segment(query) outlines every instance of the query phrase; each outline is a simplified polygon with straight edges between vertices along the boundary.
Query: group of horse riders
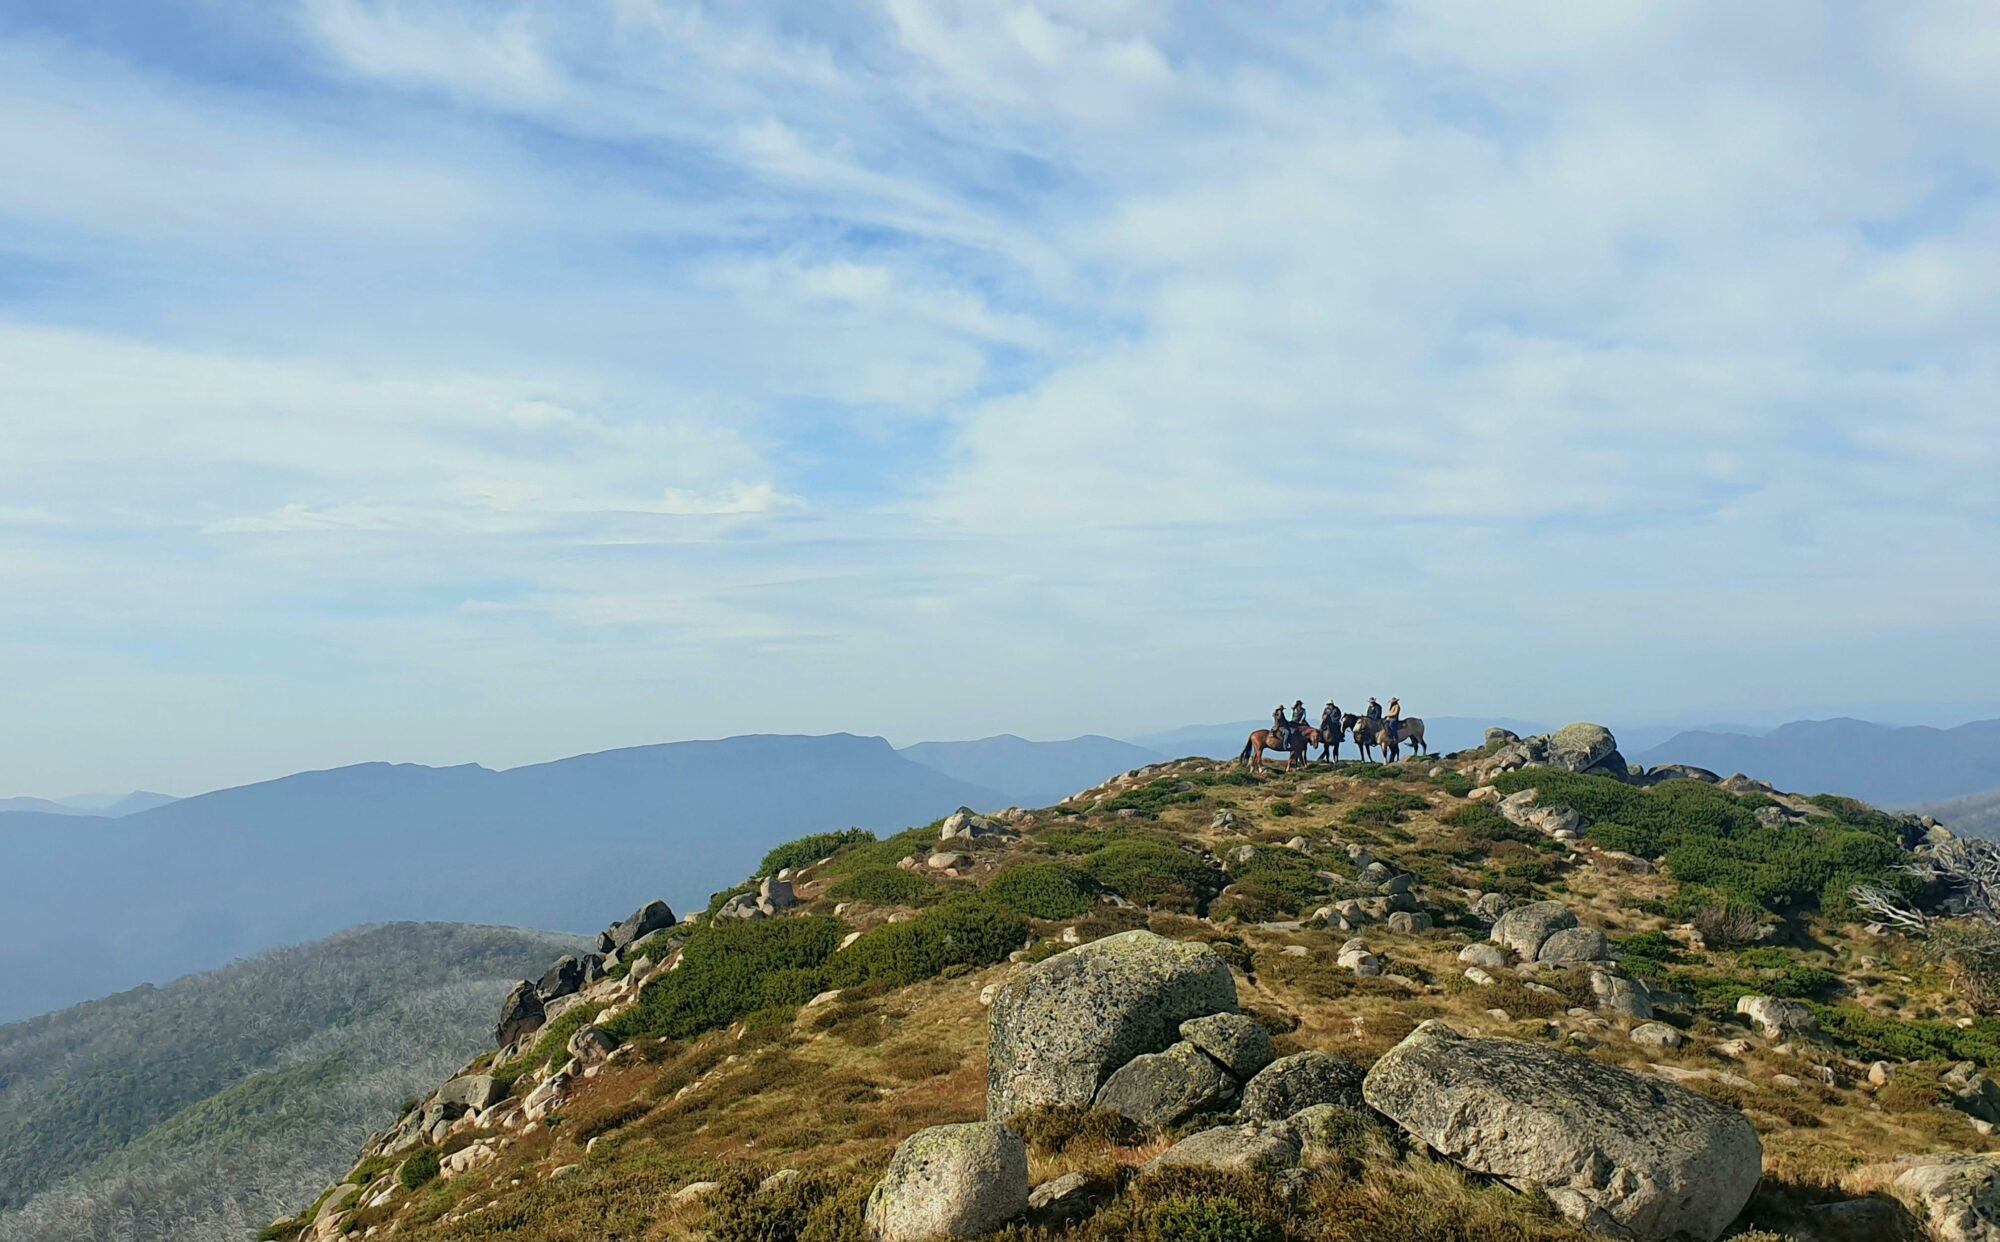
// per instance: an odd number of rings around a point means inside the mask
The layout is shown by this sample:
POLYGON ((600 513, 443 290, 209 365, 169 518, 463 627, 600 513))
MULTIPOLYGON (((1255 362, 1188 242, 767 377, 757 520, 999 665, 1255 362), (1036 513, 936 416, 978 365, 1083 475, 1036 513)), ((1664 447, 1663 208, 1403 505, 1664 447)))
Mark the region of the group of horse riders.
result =
MULTIPOLYGON (((1290 749, 1293 730, 1308 725, 1308 718, 1303 700, 1295 700, 1288 717, 1282 703, 1275 708, 1272 715, 1273 731, 1282 749, 1290 749)), ((1384 729, 1388 740, 1392 743, 1398 741, 1402 712, 1399 698, 1392 696, 1386 709, 1371 695, 1362 718, 1379 723, 1384 729)), ((1342 731, 1344 716, 1334 700, 1329 699, 1323 709, 1318 726, 1321 735, 1336 734, 1342 731)))

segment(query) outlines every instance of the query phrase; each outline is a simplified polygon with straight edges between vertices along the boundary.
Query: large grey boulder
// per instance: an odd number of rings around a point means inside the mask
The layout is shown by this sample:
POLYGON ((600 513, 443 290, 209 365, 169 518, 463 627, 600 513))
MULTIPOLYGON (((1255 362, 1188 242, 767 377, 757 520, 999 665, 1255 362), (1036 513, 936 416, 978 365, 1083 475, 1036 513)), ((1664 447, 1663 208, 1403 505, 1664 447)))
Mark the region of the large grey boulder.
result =
POLYGON ((991 1121, 928 1127, 900 1143, 883 1176, 868 1197, 864 1215, 866 1235, 875 1242, 919 1242, 978 1237, 994 1232, 1027 1214, 1029 1194, 1027 1154, 1023 1140, 1009 1127, 991 1121))
POLYGON ((1513 951, 1525 962, 1535 961, 1544 942, 1556 932, 1578 926, 1576 917, 1562 902, 1550 900, 1531 903, 1508 910, 1499 916, 1489 932, 1489 940, 1513 951))
POLYGON ((449 1080, 435 1093, 434 1102, 445 1105, 457 1105, 464 1109, 480 1111, 490 1107, 507 1096, 509 1090, 491 1075, 468 1075, 449 1080))
POLYGON ((674 913, 664 902, 656 900, 645 904, 624 920, 608 929, 600 939, 600 951, 609 952, 621 950, 654 931, 673 926, 676 921, 674 913), (608 939, 608 946, 603 942, 608 939))
POLYGON ((1325 1103, 1358 1108, 1362 1103, 1362 1084, 1366 1071, 1356 1063, 1328 1052, 1308 1051, 1278 1059, 1261 1071, 1245 1086, 1238 1114, 1246 1120, 1282 1121, 1311 1106, 1325 1103))
POLYGON ((1623 779, 1627 774, 1625 763, 1619 755, 1615 738, 1609 730, 1600 725, 1588 723, 1572 723, 1548 737, 1547 765, 1573 772, 1600 771, 1623 779))
POLYGON ((1235 1084, 1226 1076, 1217 1062, 1190 1042, 1182 1041, 1159 1053, 1140 1054, 1112 1073, 1095 1095, 1095 1107, 1117 1113, 1145 1127, 1167 1128, 1234 1095, 1235 1084))
POLYGON ((1140 1054, 1159 1051, 1176 1042, 1179 1025, 1189 1019, 1237 1009, 1236 986, 1228 964, 1206 944, 1174 941, 1141 929, 1105 937, 1030 966, 999 987, 991 1006, 987 1108, 989 1119, 1001 1121, 1039 1105, 1089 1105, 1110 1073, 1140 1054))
POLYGON ((1613 955, 1607 938, 1600 929, 1578 926, 1552 932, 1537 951, 1536 961, 1553 965, 1576 965, 1591 961, 1610 960, 1613 955))
POLYGON ((1182 1140, 1147 1164, 1147 1171, 1175 1167, 1187 1167, 1236 1171, 1271 1170, 1298 1164, 1302 1147, 1294 1131, 1283 1123, 1253 1122, 1247 1124, 1221 1126, 1201 1131, 1182 1140))
POLYGON ((1719 784, 1722 778, 1715 772, 1696 766, 1677 763, 1665 763, 1653 766, 1645 774, 1650 782, 1657 783, 1678 779, 1691 780, 1709 784, 1719 784))
POLYGON ((1655 1016, 1650 991, 1637 981, 1609 970, 1594 970, 1589 973, 1589 982, 1598 1009, 1613 1016, 1641 1021, 1650 1020, 1655 1016))
POLYGON ((1243 1014, 1221 1013, 1184 1021, 1178 1030, 1182 1038, 1213 1058, 1231 1075, 1238 1080, 1248 1080, 1274 1060, 1275 1052, 1269 1033, 1255 1019, 1243 1014))
POLYGON ((540 1028, 545 1020, 544 1009, 534 983, 523 980, 514 986, 503 1001, 500 1017, 495 1030, 496 1047, 504 1048, 540 1028))
POLYGON ((1931 1155, 1904 1161, 1893 1167, 1889 1190, 1927 1224, 1932 1242, 2000 1242, 2000 1154, 1931 1155))
POLYGON ((1743 1114, 1684 1088, 1540 1045, 1501 1039, 1467 1039, 1440 1021, 1428 1021, 1374 1064, 1363 1084, 1366 1102, 1449 1159, 1475 1171, 1542 1188, 1567 1216, 1591 1231, 1643 1242, 1662 1242, 1683 1233, 1703 1242, 1715 1239, 1743 1207, 1761 1179, 1762 1148, 1754 1130, 1743 1114))

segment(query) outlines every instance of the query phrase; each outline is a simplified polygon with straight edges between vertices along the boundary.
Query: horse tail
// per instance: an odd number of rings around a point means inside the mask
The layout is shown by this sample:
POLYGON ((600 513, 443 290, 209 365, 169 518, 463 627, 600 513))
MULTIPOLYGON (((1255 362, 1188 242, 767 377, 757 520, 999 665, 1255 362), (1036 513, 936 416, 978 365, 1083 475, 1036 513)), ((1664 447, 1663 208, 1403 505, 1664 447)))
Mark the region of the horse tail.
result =
POLYGON ((1253 733, 1250 738, 1246 740, 1246 743, 1238 757, 1239 762, 1248 760, 1251 756, 1252 749, 1255 743, 1255 736, 1253 733))

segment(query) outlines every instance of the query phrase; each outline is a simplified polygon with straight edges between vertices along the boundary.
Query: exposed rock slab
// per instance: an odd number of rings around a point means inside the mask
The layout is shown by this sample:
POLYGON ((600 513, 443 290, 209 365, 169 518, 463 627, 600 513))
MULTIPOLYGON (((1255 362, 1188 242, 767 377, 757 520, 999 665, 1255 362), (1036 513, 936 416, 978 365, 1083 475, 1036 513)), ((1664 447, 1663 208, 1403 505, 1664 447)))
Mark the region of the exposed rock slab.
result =
POLYGON ((936 1242, 940 1239, 974 1238, 991 1233, 1027 1214, 1029 1195, 1027 1155, 1023 1141, 1011 1128, 991 1121, 929 1127, 905 1139, 898 1147, 883 1176, 869 1196, 865 1211, 865 1229, 872 1242, 936 1242))
POLYGON ((1311 1106, 1323 1104, 1357 1107, 1363 1105, 1362 1084, 1366 1071, 1356 1063, 1328 1052, 1308 1051, 1278 1059, 1257 1074, 1245 1087, 1239 1113, 1245 1120, 1282 1121, 1311 1106))
POLYGON ((1663 1242, 1681 1232, 1703 1241, 1715 1239, 1741 1209, 1760 1180, 1762 1151, 1753 1127, 1740 1113, 1685 1088, 1545 1047, 1510 1040, 1465 1038, 1439 1021, 1425 1023, 1371 1068, 1363 1086, 1366 1102, 1447 1157, 1470 1169, 1543 1189, 1562 1211, 1585 1228, 1619 1238, 1663 1242))

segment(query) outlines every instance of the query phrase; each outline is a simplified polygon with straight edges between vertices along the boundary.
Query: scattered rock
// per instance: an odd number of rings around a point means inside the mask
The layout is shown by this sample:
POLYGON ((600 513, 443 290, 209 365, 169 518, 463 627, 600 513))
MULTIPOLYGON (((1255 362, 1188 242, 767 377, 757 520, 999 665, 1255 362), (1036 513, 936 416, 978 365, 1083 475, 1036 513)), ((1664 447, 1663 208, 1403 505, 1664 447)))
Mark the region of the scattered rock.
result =
POLYGON ((574 955, 563 955, 557 959, 537 984, 537 994, 544 1003, 557 998, 575 993, 583 982, 583 965, 574 955))
POLYGON ((1071 1172, 1045 1182, 1033 1189, 1028 1200, 1028 1214, 1035 1224, 1048 1228, 1057 1228, 1080 1221, 1094 1210, 1096 1196, 1092 1180, 1081 1172, 1071 1172))
POLYGON ((1576 926, 1552 932, 1539 948, 1535 960, 1552 965, 1576 965, 1593 961, 1609 960, 1613 953, 1604 932, 1596 928, 1576 926))
POLYGON ((1027 1214, 1029 1196, 1027 1154, 1021 1138, 1010 1128, 991 1121, 929 1127, 903 1140, 867 1201, 864 1223, 872 1242, 934 1242, 941 1238, 972 1238, 992 1233, 1027 1214))
POLYGON ((1247 1121, 1282 1121, 1308 1107, 1323 1103, 1355 1108, 1362 1104, 1361 1084, 1366 1071, 1356 1063, 1328 1052, 1308 1051, 1279 1058, 1260 1071, 1245 1085, 1238 1114, 1247 1121))
POLYGON ((481 1074, 458 1077, 447 1082, 433 1095, 434 1102, 446 1105, 456 1105, 461 1110, 483 1111, 508 1096, 508 1088, 493 1076, 481 1074))
POLYGON ((1868 1066, 1866 1072, 1866 1078, 1870 1085, 1878 1088, 1886 1085, 1893 1079, 1893 1068, 1887 1061, 1877 1060, 1868 1066))
POLYGON ((942 822, 940 830, 941 841, 972 840, 985 837, 1005 835, 1008 831, 1005 825, 995 820, 978 814, 966 807, 961 807, 942 822))
POLYGON ((697 1181, 687 1185, 676 1191, 672 1197, 675 1203, 686 1203, 704 1198, 720 1188, 721 1183, 716 1181, 697 1181))
POLYGON ((1274 1061, 1275 1054, 1270 1035, 1260 1023, 1246 1014, 1223 1013, 1188 1020, 1180 1025, 1179 1032, 1183 1039, 1211 1057, 1237 1080, 1248 1080, 1274 1061))
POLYGON ((1094 1107, 1114 1112, 1142 1126, 1155 1129, 1170 1128, 1194 1114, 1213 1107, 1233 1093, 1234 1086, 1216 1062, 1190 1042, 1181 1041, 1158 1053, 1140 1054, 1112 1073, 1095 1095, 1094 1107))
POLYGON ((1147 1165, 1148 1171, 1172 1167, 1188 1167, 1238 1171, 1279 1169, 1298 1164, 1302 1148, 1293 1129, 1283 1123, 1253 1121, 1247 1124, 1222 1126, 1201 1131, 1178 1142, 1147 1165))
POLYGON ((1427 913, 1417 912, 1396 912, 1389 915, 1386 921, 1388 931, 1406 934, 1411 934, 1429 930, 1432 926, 1432 919, 1427 913))
POLYGON ((1735 1007, 1735 1012, 1749 1018, 1759 1034, 1768 1039, 1779 1040, 1794 1037, 1816 1037, 1819 1033, 1818 1021, 1808 1006, 1798 1001, 1766 996, 1740 996, 1735 1007))
POLYGON ((619 1039, 604 1028, 587 1023, 573 1034, 567 1044, 567 1052, 581 1064, 587 1066, 603 1062, 618 1047, 619 1039))
POLYGON ((1552 900, 1532 903, 1508 910, 1497 919, 1489 934, 1490 940, 1511 950, 1524 961, 1535 961, 1544 942, 1556 932, 1577 927, 1577 919, 1561 902, 1552 900))
POLYGON ((1160 1050, 1175 1042, 1182 1021, 1237 1009, 1235 981, 1227 963, 1206 944, 1173 941, 1141 929, 1110 936, 1031 965, 1003 984, 992 1003, 987 1105, 989 1118, 1004 1120, 1025 1109, 1046 1104, 1088 1105, 1111 1071, 1140 1054, 1160 1050))
POLYGON ((1616 740, 1612 733, 1601 725, 1586 723, 1573 723, 1559 730, 1548 738, 1547 762, 1549 766, 1573 772, 1593 772, 1624 779, 1627 775, 1627 765, 1617 748, 1616 740))
POLYGON ((1664 1049, 1677 1049, 1685 1046, 1686 1038, 1678 1029, 1660 1022, 1648 1022, 1634 1028, 1629 1034, 1632 1041, 1643 1046, 1664 1049))
POLYGON ((1497 979, 1486 970, 1476 966, 1467 968, 1463 973, 1465 978, 1476 985, 1483 987, 1497 985, 1497 979))
POLYGON ((1490 971, 1507 968, 1508 960, 1505 951, 1490 943, 1474 943, 1463 948, 1458 955, 1458 960, 1468 965, 1490 971))
POLYGON ((1591 971, 1589 980, 1599 1011, 1618 1017, 1642 1021, 1653 1019, 1654 1013, 1648 993, 1633 980, 1607 970, 1591 971))
POLYGON ((1478 897, 1471 906, 1471 913, 1482 922, 1490 925, 1494 923, 1507 911, 1512 902, 1503 894, 1488 892, 1478 897))
POLYGON ((1684 1088, 1540 1045, 1501 1039, 1467 1039, 1437 1020, 1426 1022, 1376 1063, 1363 1081, 1366 1102, 1442 1154, 1472 1170, 1542 1188, 1569 1218, 1594 1231, 1650 1242, 1683 1232, 1705 1241, 1715 1239, 1741 1209, 1760 1180, 1762 1151, 1754 1129, 1740 1113, 1684 1088))

